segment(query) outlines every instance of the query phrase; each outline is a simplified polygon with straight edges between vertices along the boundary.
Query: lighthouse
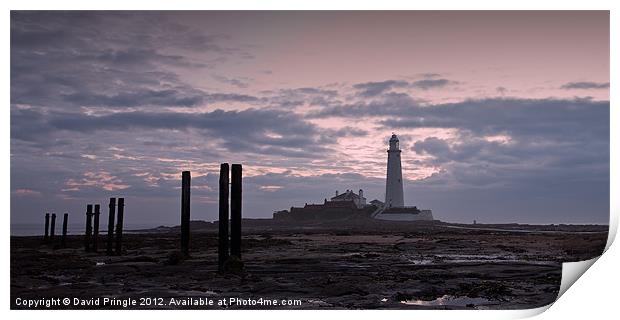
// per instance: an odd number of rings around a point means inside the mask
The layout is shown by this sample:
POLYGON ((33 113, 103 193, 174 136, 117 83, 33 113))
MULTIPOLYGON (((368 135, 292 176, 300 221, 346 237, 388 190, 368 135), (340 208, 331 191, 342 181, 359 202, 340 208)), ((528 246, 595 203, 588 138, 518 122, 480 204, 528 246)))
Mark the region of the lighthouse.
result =
POLYGON ((399 138, 393 133, 389 142, 387 169, 385 204, 382 206, 377 206, 377 210, 372 215, 373 218, 379 220, 402 221, 430 221, 434 220, 431 209, 420 209, 415 206, 405 206, 404 204, 401 159, 401 151, 399 147, 399 138))
POLYGON ((393 133, 389 141, 389 148, 387 151, 388 155, 387 170, 385 208, 399 207, 404 207, 403 190, 401 159, 401 151, 399 148, 399 138, 393 133))

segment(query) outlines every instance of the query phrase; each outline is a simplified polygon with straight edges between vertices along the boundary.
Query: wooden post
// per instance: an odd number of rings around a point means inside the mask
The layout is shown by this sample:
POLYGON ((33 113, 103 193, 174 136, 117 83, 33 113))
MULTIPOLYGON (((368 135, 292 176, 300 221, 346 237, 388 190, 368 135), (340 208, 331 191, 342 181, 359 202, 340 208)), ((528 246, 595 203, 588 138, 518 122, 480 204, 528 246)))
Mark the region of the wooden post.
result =
POLYGON ((48 242, 49 240, 49 229, 50 215, 51 214, 47 213, 45 215, 45 229, 44 238, 44 242, 48 242))
POLYGON ((110 198, 109 207, 108 225, 107 238, 107 255, 112 255, 113 253, 114 230, 115 215, 116 203, 116 198, 110 198))
POLYGON ((229 251, 229 178, 229 163, 222 163, 220 168, 219 187, 219 222, 218 245, 218 267, 220 271, 223 271, 224 262, 228 259, 229 251))
POLYGON ((191 176, 190 171, 182 171, 182 182, 181 205, 181 250, 184 255, 187 256, 189 255, 189 249, 190 227, 190 192, 191 176))
POLYGON ((231 256, 235 256, 241 260, 241 231, 242 209, 242 168, 241 164, 232 164, 231 173, 231 203, 230 207, 231 215, 231 229, 230 242, 231 248, 230 252, 231 256))
POLYGON ((67 226, 68 222, 68 213, 65 213, 63 217, 62 238, 61 236, 61 245, 63 248, 66 247, 67 226))
POLYGON ((123 226, 124 204, 124 198, 118 198, 118 212, 117 216, 116 233, 116 255, 121 255, 122 253, 122 234, 123 226))
POLYGON ((85 242, 85 251, 90 251, 90 247, 92 230, 92 204, 88 204, 87 206, 86 219, 86 226, 84 244, 85 242))
POLYGON ((92 248, 94 252, 98 252, 99 228, 99 224, 100 208, 100 204, 95 204, 94 207, 94 211, 93 232, 93 244, 92 248))
POLYGON ((50 242, 53 242, 55 235, 55 228, 56 214, 54 213, 52 213, 51 218, 50 230, 50 234, 49 238, 50 242))

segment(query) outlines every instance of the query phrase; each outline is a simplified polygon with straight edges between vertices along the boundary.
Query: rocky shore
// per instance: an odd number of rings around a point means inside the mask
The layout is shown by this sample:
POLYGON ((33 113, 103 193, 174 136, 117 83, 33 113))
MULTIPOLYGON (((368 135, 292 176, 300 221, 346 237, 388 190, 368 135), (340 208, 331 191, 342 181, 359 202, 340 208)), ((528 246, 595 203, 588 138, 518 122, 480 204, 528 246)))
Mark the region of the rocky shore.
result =
POLYGON ((215 309, 227 308, 280 309, 520 309, 539 307, 554 302, 559 289, 562 262, 586 260, 601 254, 607 240, 607 226, 460 225, 441 223, 414 223, 340 224, 295 226, 262 221, 244 222, 243 249, 242 253, 243 269, 223 274, 217 272, 217 236, 214 223, 192 222, 191 257, 185 258, 179 254, 179 234, 177 229, 164 227, 126 234, 123 256, 106 256, 104 250, 99 253, 84 253, 82 236, 68 236, 67 248, 42 243, 42 237, 11 237, 11 305, 13 309, 32 308, 46 308, 46 305, 24 305, 24 301, 47 301, 58 298, 99 301, 99 305, 68 303, 48 307, 52 309, 178 309, 182 308, 215 309), (122 305, 123 299, 138 301, 138 305, 122 305), (117 305, 104 303, 102 299, 119 301, 117 305))

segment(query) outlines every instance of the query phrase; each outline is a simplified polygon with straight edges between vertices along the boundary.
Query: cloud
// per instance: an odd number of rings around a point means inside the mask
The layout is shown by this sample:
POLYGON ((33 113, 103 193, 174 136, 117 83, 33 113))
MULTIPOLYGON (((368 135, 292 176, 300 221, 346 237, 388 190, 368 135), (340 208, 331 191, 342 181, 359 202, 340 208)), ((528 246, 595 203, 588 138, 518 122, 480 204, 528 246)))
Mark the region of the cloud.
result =
POLYGON ((12 194, 19 197, 36 196, 40 196, 41 194, 41 193, 35 190, 27 189, 23 188, 25 189, 16 189, 12 191, 12 194))
POLYGON ((604 83, 592 82, 570 82, 561 86, 562 89, 570 90, 573 89, 607 89, 611 86, 609 82, 604 83))
POLYGON ((66 183, 67 189, 64 190, 76 191, 84 187, 93 187, 100 188, 107 191, 116 191, 126 189, 131 186, 125 184, 117 177, 107 172, 103 171, 97 172, 85 172, 83 178, 78 180, 72 179, 68 179, 66 183))
POLYGON ((448 80, 449 79, 425 79, 423 80, 419 80, 411 83, 409 87, 415 88, 419 88, 425 90, 444 87, 451 84, 455 84, 456 82, 448 80))
POLYGON ((262 93, 269 96, 264 100, 267 102, 269 107, 278 108, 285 110, 290 110, 297 109, 304 106, 310 107, 311 106, 327 106, 340 103, 340 93, 336 90, 317 87, 302 87, 298 88, 292 88, 282 89, 275 91, 263 91, 262 93))
POLYGON ((407 81, 399 80, 385 80, 387 81, 375 82, 371 82, 361 83, 353 85, 354 88, 359 90, 359 95, 367 97, 372 97, 386 92, 394 88, 404 88, 409 86, 409 83, 407 81))
POLYGON ((431 154, 435 156, 439 156, 444 157, 451 154, 452 151, 449 145, 445 140, 434 137, 430 137, 420 141, 416 141, 412 149, 417 153, 421 154, 422 153, 427 153, 431 154))
POLYGON ((417 108, 423 105, 423 101, 414 98, 407 94, 403 93, 388 92, 369 99, 357 100, 347 104, 339 103, 329 104, 318 110, 309 112, 307 116, 310 118, 325 118, 334 117, 355 118, 371 116, 384 116, 389 115, 396 116, 407 111, 411 108, 417 108))
POLYGON ((452 84, 456 84, 457 82, 446 79, 436 79, 434 78, 436 74, 426 74, 426 79, 410 82, 402 80, 389 80, 378 82, 372 82, 360 83, 353 85, 353 88, 358 90, 358 94, 362 97, 375 97, 379 95, 384 94, 394 89, 403 88, 427 90, 437 88, 441 88, 452 84))
POLYGON ((456 203, 461 203, 461 212, 471 220, 483 218, 487 221, 521 221, 526 220, 550 223, 557 221, 585 221, 596 219, 604 223, 609 209, 609 136, 595 137, 572 133, 562 138, 554 135, 533 137, 514 136, 506 142, 465 133, 450 139, 430 137, 416 142, 412 148, 417 154, 427 157, 424 163, 440 167, 440 171, 410 187, 415 195, 439 211, 452 212, 459 209, 456 203), (602 212, 597 218, 589 214, 584 215, 580 210, 587 212, 602 212), (523 210, 518 213, 512 210, 520 206, 523 210), (451 199, 447 203, 441 199, 451 199))
POLYGON ((163 90, 149 90, 143 89, 135 92, 122 92, 109 95, 81 92, 64 95, 65 100, 79 106, 88 106, 123 107, 148 106, 165 106, 170 107, 177 106, 188 107, 200 105, 204 102, 205 95, 198 92, 192 93, 186 93, 171 89, 163 90))
POLYGON ((243 50, 222 45, 229 39, 226 35, 208 34, 203 30, 188 27, 170 19, 167 15, 156 12, 147 13, 117 12, 40 12, 12 11, 11 16, 11 103, 33 105, 62 110, 68 107, 167 107, 184 107, 197 106, 205 103, 232 102, 251 103, 259 99, 242 93, 208 92, 194 88, 181 80, 177 72, 181 69, 197 70, 211 68, 214 61, 225 61, 228 57, 244 55, 243 50), (200 60, 188 52, 202 54, 200 60))
MULTIPOLYGON (((490 98, 478 100, 467 100, 463 102, 425 106, 415 105, 401 105, 397 108, 387 108, 391 113, 382 113, 389 118, 380 122, 386 129, 428 127, 453 128, 468 130, 480 135, 490 135, 507 133, 512 136, 535 137, 552 137, 556 139, 574 136, 576 137, 585 136, 602 139, 609 135, 609 126, 606 121, 609 117, 609 101, 594 101, 579 99, 568 100, 556 99, 504 99, 490 98)), ((360 110, 369 110, 367 106, 362 106, 360 110)), ((376 110, 377 106, 371 109, 376 110)))
POLYGON ((219 75, 214 75, 213 78, 218 81, 227 84, 234 86, 238 88, 248 88, 249 86, 249 82, 253 80, 252 79, 243 77, 235 78, 231 78, 219 75))
POLYGON ((594 135, 598 140, 609 135, 608 119, 610 110, 608 101, 595 101, 587 99, 530 99, 508 98, 489 98, 441 104, 432 104, 418 100, 406 94, 390 92, 373 98, 355 101, 350 103, 330 106, 311 112, 307 116, 311 118, 322 118, 339 117, 353 119, 372 117, 386 130, 425 128, 452 128, 470 131, 482 136, 507 133, 511 135, 532 137, 543 136, 558 138, 574 136, 594 135))
POLYGON ((429 79, 441 77, 442 75, 439 73, 422 73, 418 75, 422 76, 421 77, 429 79))
MULTIPOLYGON (((28 141, 37 141, 50 139, 57 132, 76 132, 93 134, 99 131, 181 130, 182 131, 194 130, 204 137, 223 141, 222 145, 228 150, 249 152, 263 154, 278 154, 291 157, 319 157, 329 150, 324 145, 329 141, 327 133, 332 134, 332 131, 323 131, 302 119, 299 115, 273 110, 248 109, 239 111, 229 111, 217 110, 210 112, 198 113, 152 112, 137 111, 133 112, 117 112, 105 115, 90 115, 78 113, 43 113, 29 109, 13 110, 12 129, 12 138, 28 141)), ((363 134, 360 130, 345 128, 339 134, 363 134)))

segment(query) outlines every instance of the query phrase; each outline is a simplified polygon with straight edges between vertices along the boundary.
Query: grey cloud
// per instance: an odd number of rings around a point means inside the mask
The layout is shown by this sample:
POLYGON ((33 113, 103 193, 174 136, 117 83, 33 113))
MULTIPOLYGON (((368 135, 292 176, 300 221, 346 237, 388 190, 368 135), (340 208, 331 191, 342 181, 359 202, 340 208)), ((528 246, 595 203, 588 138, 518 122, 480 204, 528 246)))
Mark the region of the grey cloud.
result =
POLYGON ((247 88, 249 87, 249 83, 247 83, 253 79, 245 78, 231 78, 219 75, 214 75, 213 78, 218 81, 240 88, 247 88))
POLYGON ((346 137, 347 136, 359 137, 363 136, 367 136, 369 133, 368 131, 361 129, 347 126, 339 129, 336 132, 337 135, 346 137))
MULTIPOLYGON (((53 46, 59 48, 68 44, 82 48, 86 45, 91 47, 100 49, 107 45, 141 48, 181 48, 200 52, 209 51, 227 54, 247 54, 243 51, 222 45, 229 37, 223 34, 210 34, 202 30, 192 28, 170 18, 170 14, 154 11, 149 12, 121 11, 26 11, 11 11, 12 33, 16 34, 15 41, 11 43, 20 46, 53 46)), ((178 15, 190 14, 186 12, 178 15)))
POLYGON ((339 92, 336 90, 320 88, 306 87, 299 88, 283 89, 275 91, 262 91, 263 94, 269 95, 270 97, 263 99, 268 102, 270 107, 288 110, 297 108, 307 104, 313 106, 328 106, 337 104, 340 102, 339 97, 339 92))
POLYGON ((212 93, 207 95, 206 94, 206 98, 211 101, 214 102, 222 101, 227 102, 255 102, 259 101, 259 98, 252 96, 243 94, 231 93, 212 93))
POLYGON ((419 128, 426 127, 463 129, 474 132, 478 135, 489 135, 506 133, 512 135, 533 137, 538 136, 549 136, 554 138, 588 136, 594 135, 598 138, 603 138, 609 135, 609 101, 594 101, 587 99, 537 99, 491 98, 443 104, 430 104, 417 100, 405 93, 385 93, 370 100, 348 104, 329 106, 308 115, 315 118, 338 117, 352 118, 367 117, 380 117, 379 123, 387 130, 402 128, 419 128))
POLYGON ((204 101, 204 96, 199 94, 185 94, 176 90, 167 89, 169 90, 141 90, 137 92, 123 92, 112 95, 92 94, 82 92, 64 95, 64 99, 76 105, 85 106, 127 107, 144 106, 154 105, 159 106, 180 106, 189 107, 199 105, 204 101))
POLYGON ((423 80, 419 80, 411 83, 409 87, 424 89, 422 90, 426 90, 434 88, 439 88, 447 86, 447 85, 455 83, 454 81, 451 81, 447 79, 425 79, 423 80))
MULTIPOLYGON (((517 137, 508 142, 491 141, 478 137, 465 135, 450 143, 445 140, 434 137, 430 137, 415 143, 412 149, 417 153, 431 155, 430 163, 444 169, 444 175, 449 175, 454 183, 475 186, 494 186, 526 188, 534 189, 545 186, 578 184, 589 185, 589 188, 598 188, 603 193, 609 179, 609 144, 603 136, 600 141, 590 141, 578 136, 570 136, 560 140, 548 136, 546 140, 533 140, 517 137)), ((577 188, 572 186, 567 189, 577 188)))
POLYGON ((384 94, 395 88, 416 88, 426 90, 444 87, 452 84, 456 84, 457 82, 446 79, 435 79, 432 75, 426 79, 410 82, 402 80, 389 80, 378 82, 371 82, 361 83, 353 85, 353 88, 358 90, 358 94, 363 97, 375 97, 379 95, 384 94))
POLYGON ((539 99, 485 99, 481 100, 470 100, 457 103, 423 106, 410 105, 401 107, 393 113, 383 113, 390 118, 380 122, 387 128, 428 127, 457 128, 473 131, 480 135, 507 133, 511 135, 535 137, 536 136, 560 138, 573 136, 577 137, 594 135, 599 138, 603 138, 609 135, 609 126, 606 119, 609 119, 609 102, 584 100, 579 99, 571 100, 539 99))
POLYGON ((151 130, 196 130, 209 137, 224 141, 222 146, 232 151, 242 151, 263 154, 279 154, 292 157, 319 157, 329 150, 318 141, 326 141, 323 132, 313 125, 306 122, 300 117, 292 113, 284 113, 280 111, 250 109, 239 111, 226 111, 218 110, 202 113, 146 112, 121 112, 100 116, 91 116, 75 113, 58 113, 42 114, 27 108, 26 110, 13 110, 12 129, 12 138, 28 141, 38 141, 42 139, 50 139, 50 134, 61 131, 91 133, 98 131, 132 131, 144 129, 151 130))
POLYGON ((354 88, 359 90, 361 96, 369 97, 373 97, 386 92, 394 88, 402 88, 410 86, 407 81, 399 80, 385 80, 387 81, 375 82, 370 82, 357 84, 353 85, 354 88))
POLYGON ((307 117, 314 118, 343 117, 347 118, 350 117, 352 118, 368 116, 382 116, 389 115, 396 116, 402 113, 407 112, 409 108, 417 108, 422 105, 423 101, 413 98, 407 94, 401 93, 388 92, 377 96, 371 99, 362 101, 358 101, 348 104, 335 103, 326 106, 317 111, 310 112, 307 117))
POLYGON ((211 35, 180 24, 157 12, 36 12, 14 11, 11 15, 11 103, 31 105, 57 109, 72 107, 103 105, 110 107, 147 105, 169 107, 180 106, 184 107, 197 105, 203 102, 247 102, 258 101, 255 97, 234 93, 206 93, 195 89, 182 82, 174 72, 174 68, 206 68, 209 62, 195 61, 181 49, 196 51, 212 57, 211 62, 242 52, 232 48, 227 48, 219 44, 229 39, 224 35, 211 35))
POLYGON ((420 154, 426 152, 435 155, 444 156, 452 152, 451 151, 450 147, 445 140, 434 137, 430 137, 423 140, 423 141, 416 141, 412 150, 420 154))
POLYGON ((566 90, 575 89, 607 89, 611 86, 609 82, 604 83, 592 82, 570 82, 561 86, 562 89, 568 89, 566 90))
POLYGON ((430 79, 434 78, 437 78, 443 76, 439 73, 423 73, 419 75, 423 77, 424 78, 430 79))
POLYGON ((230 93, 207 93, 194 89, 181 87, 181 88, 158 90, 141 89, 133 92, 120 92, 112 95, 108 95, 85 92, 62 95, 65 100, 75 105, 82 106, 125 107, 153 106, 174 107, 189 107, 198 106, 204 103, 221 102, 242 102, 249 103, 259 101, 257 97, 242 94, 230 93))
POLYGON ((131 49, 119 50, 108 49, 92 54, 79 55, 75 58, 87 61, 95 61, 101 63, 109 64, 118 67, 135 69, 136 67, 143 66, 150 63, 158 63, 166 65, 194 68, 198 68, 207 67, 207 65, 202 63, 193 62, 180 55, 172 55, 162 54, 153 49, 147 49, 129 48, 131 49))
POLYGON ((417 153, 433 156, 426 164, 441 166, 442 170, 410 187, 413 193, 438 210, 449 212, 460 209, 455 204, 460 203, 461 218, 491 221, 536 221, 540 223, 557 223, 558 219, 564 221, 596 221, 606 223, 609 210, 609 137, 601 137, 597 141, 574 134, 563 139, 551 138, 532 140, 520 137, 508 143, 489 141, 473 136, 460 137, 452 142, 434 137, 430 137, 415 143, 412 149, 417 153), (512 209, 522 207, 522 212, 516 213, 512 209), (441 202, 446 198, 452 201, 441 202))

